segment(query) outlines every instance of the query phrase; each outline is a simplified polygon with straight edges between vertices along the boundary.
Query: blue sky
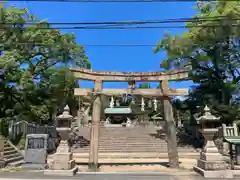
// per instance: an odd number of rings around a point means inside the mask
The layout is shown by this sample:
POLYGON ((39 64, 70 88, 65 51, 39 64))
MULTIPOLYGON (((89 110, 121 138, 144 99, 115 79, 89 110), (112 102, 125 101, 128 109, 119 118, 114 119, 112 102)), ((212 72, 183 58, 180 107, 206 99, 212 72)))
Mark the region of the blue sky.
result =
MULTIPOLYGON (((10 4, 18 7, 22 7, 26 8, 40 19, 48 20, 50 22, 64 22, 109 21, 120 21, 143 20, 158 20, 174 18, 188 18, 193 16, 196 12, 194 10, 195 2, 182 2, 178 3, 174 2, 166 3, 70 3, 57 3, 29 2, 21 0, 23 2, 11 2, 10 4)), ((85 48, 92 65, 92 69, 96 70, 117 71, 144 71, 148 72, 161 70, 159 66, 161 59, 167 58, 164 52, 156 54, 153 53, 153 47, 89 47, 89 46, 85 48)), ((175 34, 180 34, 187 29, 142 29, 112 30, 91 30, 66 30, 61 32, 75 32, 77 39, 77 43, 82 44, 155 44, 162 38, 165 31, 175 34)), ((105 83, 104 88, 127 88, 127 83, 105 83)), ((172 87, 186 88, 193 84, 190 82, 183 82, 179 83, 171 83, 172 87)), ((82 87, 93 87, 93 83, 81 82, 80 83, 82 87)), ((156 87, 157 83, 152 83, 150 87, 156 87)))

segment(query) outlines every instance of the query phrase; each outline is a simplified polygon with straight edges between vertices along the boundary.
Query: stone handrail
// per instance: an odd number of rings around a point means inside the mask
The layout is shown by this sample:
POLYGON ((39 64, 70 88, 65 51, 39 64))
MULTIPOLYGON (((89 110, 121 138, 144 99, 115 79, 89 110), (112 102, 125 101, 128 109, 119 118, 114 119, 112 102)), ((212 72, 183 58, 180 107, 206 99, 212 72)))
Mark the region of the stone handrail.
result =
MULTIPOLYGON (((52 151, 56 149, 57 132, 55 126, 41 125, 36 124, 27 122, 28 121, 21 121, 14 123, 10 124, 11 133, 10 131, 9 135, 10 133, 10 138, 14 139, 16 137, 21 134, 22 135, 26 136, 28 134, 49 134, 48 149, 50 151, 52 151)), ((15 145, 11 144, 10 145, 14 147, 14 146, 15 145)), ((9 140, 8 142, 11 143, 9 140)), ((15 148, 17 151, 16 147, 15 148)))
POLYGON ((12 124, 11 123, 9 128, 11 128, 11 136, 14 137, 15 137, 20 134, 26 135, 28 134, 35 133, 39 134, 40 133, 44 133, 48 134, 53 137, 55 137, 56 132, 56 128, 55 126, 41 125, 36 124, 27 122, 28 121, 20 121, 18 122, 12 124))
POLYGON ((21 152, 23 151, 21 151, 13 144, 12 144, 10 140, 6 138, 7 143, 12 147, 19 153, 23 156, 25 155, 21 152))

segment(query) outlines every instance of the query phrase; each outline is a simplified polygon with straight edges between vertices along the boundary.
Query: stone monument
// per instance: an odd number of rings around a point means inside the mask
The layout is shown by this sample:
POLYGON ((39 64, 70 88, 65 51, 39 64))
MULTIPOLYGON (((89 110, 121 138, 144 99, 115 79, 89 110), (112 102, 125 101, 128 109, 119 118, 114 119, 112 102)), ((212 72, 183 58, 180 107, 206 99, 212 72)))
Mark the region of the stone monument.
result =
POLYGON ((56 152, 53 157, 53 159, 49 164, 49 169, 45 170, 44 173, 46 175, 54 175, 73 176, 77 172, 78 168, 76 167, 75 166, 75 162, 72 158, 72 153, 70 150, 69 141, 68 143, 69 135, 69 134, 71 130, 71 123, 74 117, 70 115, 69 110, 70 110, 68 106, 66 106, 62 115, 58 116, 57 119, 58 121, 62 121, 60 127, 58 125, 57 130, 58 130, 61 137, 61 140, 56 152))
POLYGON ((47 152, 48 134, 28 134, 26 137, 25 150, 24 163, 22 166, 23 168, 30 169, 43 169, 47 168, 47 152))
POLYGON ((229 170, 229 165, 223 160, 223 156, 219 153, 218 149, 215 144, 213 140, 215 134, 218 130, 217 128, 213 128, 214 123, 220 121, 220 117, 216 117, 214 116, 210 113, 210 109, 206 106, 205 105, 204 111, 204 115, 198 118, 197 119, 198 123, 202 125, 202 129, 201 132, 203 135, 205 139, 205 144, 200 154, 200 158, 197 162, 197 166, 194 167, 194 170, 199 173, 206 178, 218 178, 216 179, 225 178, 233 178, 233 173, 229 170), (208 128, 207 129, 206 125, 210 125, 212 127, 208 128))

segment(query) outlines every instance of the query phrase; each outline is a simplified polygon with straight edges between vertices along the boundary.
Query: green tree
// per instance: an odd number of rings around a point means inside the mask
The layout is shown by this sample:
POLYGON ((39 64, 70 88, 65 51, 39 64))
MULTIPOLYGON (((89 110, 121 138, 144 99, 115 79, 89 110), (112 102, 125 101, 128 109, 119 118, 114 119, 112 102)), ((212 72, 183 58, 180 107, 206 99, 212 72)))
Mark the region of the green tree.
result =
POLYGON ((190 77, 197 85, 192 90, 189 97, 190 101, 195 103, 195 107, 199 105, 200 106, 208 105, 213 109, 215 113, 221 115, 226 122, 231 122, 236 116, 237 105, 232 103, 239 91, 239 85, 240 76, 239 69, 240 63, 239 58, 239 29, 240 21, 238 20, 240 8, 238 1, 219 1, 215 2, 199 3, 197 9, 199 13, 193 17, 194 21, 186 23, 188 31, 180 35, 173 36, 167 33, 164 38, 160 40, 156 49, 155 50, 156 53, 161 50, 165 50, 168 56, 166 60, 162 61, 161 66, 166 69, 177 69, 191 67, 190 77), (197 20, 200 18, 204 20, 197 20))
POLYGON ((150 88, 151 88, 150 84, 148 83, 141 83, 143 84, 139 84, 139 88, 147 88, 145 89, 150 88))
POLYGON ((0 118, 5 119, 8 117, 12 118, 15 115, 30 121, 43 120, 50 120, 56 113, 57 109, 65 103, 74 102, 73 92, 73 88, 77 86, 76 81, 72 74, 67 69, 69 65, 76 67, 82 67, 89 68, 90 64, 88 59, 85 55, 83 47, 76 44, 76 40, 74 34, 63 34, 53 28, 45 21, 40 21, 31 14, 28 13, 27 9, 20 9, 13 7, 1 8, 1 20, 3 24, 0 30, 0 69, 5 72, 4 75, 4 80, 0 82, 1 92, 2 92, 0 98, 5 101, 0 106, 1 107, 0 118), (34 24, 30 25, 29 22, 37 22, 34 24), (65 66, 67 68, 62 68, 61 64, 65 66))

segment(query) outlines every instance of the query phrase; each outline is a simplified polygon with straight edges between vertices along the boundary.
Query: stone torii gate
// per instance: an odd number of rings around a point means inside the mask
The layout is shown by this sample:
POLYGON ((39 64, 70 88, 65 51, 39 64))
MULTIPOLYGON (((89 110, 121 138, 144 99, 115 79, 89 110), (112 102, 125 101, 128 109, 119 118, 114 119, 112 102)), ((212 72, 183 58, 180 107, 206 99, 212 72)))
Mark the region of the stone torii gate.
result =
POLYGON ((131 94, 135 95, 150 96, 161 96, 163 101, 164 109, 164 118, 166 122, 166 133, 167 135, 168 153, 170 167, 174 168, 178 168, 179 166, 177 147, 176 132, 173 113, 171 101, 171 97, 175 96, 184 95, 188 95, 188 89, 173 89, 169 87, 169 81, 176 80, 188 80, 188 70, 182 70, 162 72, 115 72, 95 71, 87 69, 75 68, 70 68, 71 71, 77 79, 82 80, 87 80, 96 82, 94 88, 77 88, 73 91, 75 96, 79 96, 94 95, 92 117, 91 135, 89 157, 89 165, 97 167, 98 165, 98 159, 99 137, 100 124, 101 104, 101 94, 112 95, 131 94), (102 86, 103 82, 128 82, 128 89, 103 89, 102 86), (160 89, 152 89, 136 88, 136 82, 160 82, 160 89))

